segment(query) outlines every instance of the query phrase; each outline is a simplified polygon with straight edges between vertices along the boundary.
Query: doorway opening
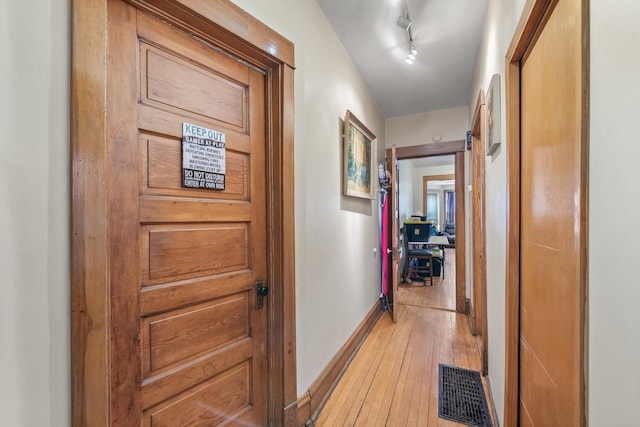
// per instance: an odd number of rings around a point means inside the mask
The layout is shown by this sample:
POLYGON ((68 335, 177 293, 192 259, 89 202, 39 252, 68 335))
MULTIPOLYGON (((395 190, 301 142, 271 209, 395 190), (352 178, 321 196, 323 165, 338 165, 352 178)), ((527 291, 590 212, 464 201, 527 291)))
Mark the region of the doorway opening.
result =
MULTIPOLYGON (((455 303, 450 309, 462 313, 466 313, 465 266, 465 234, 464 179, 464 154, 466 145, 464 140, 459 140, 439 143, 388 149, 386 157, 394 162, 405 160, 431 158, 450 155, 454 160, 454 188, 456 204, 455 214, 456 232, 456 245, 447 245, 455 256, 455 303)), ((407 214, 413 217, 413 206, 424 206, 424 191, 420 187, 417 192, 412 190, 411 194, 418 194, 419 201, 413 204, 407 203, 405 195, 399 192, 397 198, 400 203, 404 203, 405 209, 404 215, 400 212, 396 212, 394 216, 398 219, 398 230, 394 230, 400 235, 400 227, 403 218, 407 218, 407 214), (404 201, 400 202, 401 197, 404 201)), ((411 173, 403 178, 401 168, 398 180, 401 186, 403 181, 415 182, 411 173)), ((426 220, 425 215, 417 215, 419 221, 426 220)), ((400 259, 394 259, 394 263, 400 263, 400 259)), ((407 243, 411 240, 407 238, 407 243)), ((397 209, 400 210, 400 204, 397 209)), ((421 183, 422 179, 417 182, 421 183)))
MULTIPOLYGON (((401 280, 399 294, 402 304, 437 308, 456 311, 455 232, 455 155, 446 155, 400 160, 398 161, 399 189, 399 225, 402 235, 406 235, 406 231, 402 232, 404 226, 418 220, 430 223, 429 229, 434 241, 436 235, 445 243, 427 247, 432 256, 432 270, 426 273, 431 277, 422 277, 414 273, 410 263, 420 262, 409 257, 401 261, 401 280), (429 283, 432 286, 422 286, 429 283)), ((409 249, 416 249, 416 245, 407 243, 404 245, 409 249)))

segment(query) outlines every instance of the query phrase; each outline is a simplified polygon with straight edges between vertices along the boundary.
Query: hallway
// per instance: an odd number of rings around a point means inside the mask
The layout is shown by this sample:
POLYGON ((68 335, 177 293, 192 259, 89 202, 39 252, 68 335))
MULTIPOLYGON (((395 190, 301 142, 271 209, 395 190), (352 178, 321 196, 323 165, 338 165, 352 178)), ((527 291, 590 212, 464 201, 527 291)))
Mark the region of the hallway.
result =
MULTIPOLYGON (((477 340, 471 335, 466 315, 456 313, 447 307, 453 307, 453 299, 450 294, 455 294, 454 277, 454 258, 451 250, 447 255, 447 281, 436 280, 433 287, 423 287, 417 283, 401 286, 399 293, 401 303, 399 321, 394 326, 388 313, 384 313, 364 342, 332 393, 317 419, 315 426, 448 426, 463 425, 438 418, 438 363, 479 371, 481 366, 477 340)), ((490 393, 486 393, 493 420, 496 425, 490 393)), ((483 376, 485 392, 489 386, 483 376)))

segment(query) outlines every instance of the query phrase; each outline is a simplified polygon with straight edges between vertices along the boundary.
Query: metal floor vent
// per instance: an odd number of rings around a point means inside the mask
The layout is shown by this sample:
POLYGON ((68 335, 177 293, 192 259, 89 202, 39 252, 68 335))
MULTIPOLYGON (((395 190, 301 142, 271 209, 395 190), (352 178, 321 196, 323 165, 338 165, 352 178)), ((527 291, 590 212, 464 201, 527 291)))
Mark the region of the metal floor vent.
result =
POLYGON ((479 372, 455 367, 443 364, 439 364, 439 417, 472 426, 483 427, 492 427, 491 420, 479 372))

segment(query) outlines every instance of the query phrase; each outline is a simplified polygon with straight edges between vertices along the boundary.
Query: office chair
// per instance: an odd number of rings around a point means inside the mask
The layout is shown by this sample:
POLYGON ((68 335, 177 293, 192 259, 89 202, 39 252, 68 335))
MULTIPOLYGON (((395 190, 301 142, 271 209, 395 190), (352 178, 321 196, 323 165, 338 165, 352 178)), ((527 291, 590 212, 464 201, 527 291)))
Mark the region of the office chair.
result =
MULTIPOLYGON (((415 242, 418 241, 428 241, 428 239, 416 240, 409 238, 408 233, 414 232, 414 227, 408 227, 415 225, 428 225, 427 230, 432 224, 410 224, 406 223, 401 229, 404 244, 405 254, 405 272, 404 281, 411 278, 413 275, 417 275, 424 279, 424 275, 428 274, 430 279, 430 285, 433 286, 433 258, 430 250, 422 248, 409 248, 409 241, 415 242)), ((415 238, 425 230, 423 228, 420 233, 411 235, 415 238)), ((426 280, 423 282, 426 287, 426 280)))

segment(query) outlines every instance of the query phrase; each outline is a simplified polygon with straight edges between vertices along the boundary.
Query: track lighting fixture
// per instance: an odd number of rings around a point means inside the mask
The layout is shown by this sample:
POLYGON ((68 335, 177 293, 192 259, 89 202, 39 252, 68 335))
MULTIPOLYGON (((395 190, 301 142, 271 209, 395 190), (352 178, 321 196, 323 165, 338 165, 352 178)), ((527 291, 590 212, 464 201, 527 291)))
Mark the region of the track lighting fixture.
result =
POLYGON ((410 47, 409 52, 405 60, 408 64, 413 64, 416 58, 418 52, 413 41, 410 41, 410 47))
POLYGON ((409 31, 412 21, 406 16, 400 16, 397 20, 397 25, 401 28, 406 31, 409 31))
POLYGON ((408 54, 405 59, 407 64, 412 64, 415 60, 418 53, 414 42, 411 29, 412 21, 410 18, 408 9, 405 3, 403 10, 403 15, 398 18, 396 24, 405 31, 406 31, 408 36, 409 42, 409 50, 408 54))

